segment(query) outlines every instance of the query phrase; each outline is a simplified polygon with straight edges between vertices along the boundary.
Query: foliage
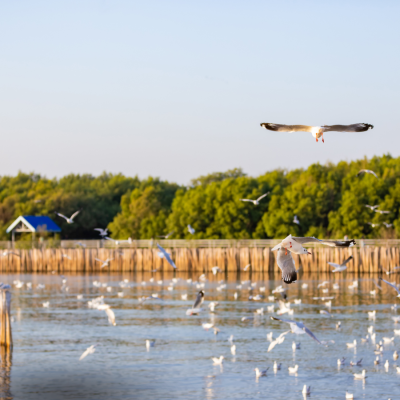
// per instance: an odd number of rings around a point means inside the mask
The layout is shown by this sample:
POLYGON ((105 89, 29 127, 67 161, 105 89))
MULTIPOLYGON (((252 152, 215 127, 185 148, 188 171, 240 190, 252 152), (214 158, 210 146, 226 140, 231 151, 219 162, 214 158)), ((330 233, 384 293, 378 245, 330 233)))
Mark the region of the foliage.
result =
POLYGON ((62 238, 98 238, 98 234, 92 229, 108 227, 114 239, 149 239, 174 231, 172 238, 199 239, 234 239, 281 238, 289 234, 322 237, 387 238, 400 237, 400 158, 385 156, 327 165, 314 164, 305 169, 298 169, 290 171, 274 170, 258 177, 249 177, 240 169, 214 173, 194 179, 187 188, 155 178, 142 179, 104 173, 96 178, 90 175, 69 175, 60 179, 48 179, 39 175, 19 173, 16 177, 0 176, 0 234, 2 239, 8 239, 5 231, 11 222, 20 215, 48 215, 62 227, 62 238), (68 224, 61 218, 55 215, 56 211, 69 216, 78 209, 82 210, 73 224, 68 224), (245 198, 256 199, 266 192, 270 192, 258 205, 240 200, 245 198), (391 214, 381 214, 365 207, 376 204, 380 210, 389 210, 391 214), (356 175, 362 169, 370 169, 376 172, 379 179, 370 174, 356 175), (193 236, 187 231, 188 223, 196 230, 193 236), (298 215, 300 226, 293 223, 294 215, 298 215), (387 229, 382 222, 394 225, 387 229))

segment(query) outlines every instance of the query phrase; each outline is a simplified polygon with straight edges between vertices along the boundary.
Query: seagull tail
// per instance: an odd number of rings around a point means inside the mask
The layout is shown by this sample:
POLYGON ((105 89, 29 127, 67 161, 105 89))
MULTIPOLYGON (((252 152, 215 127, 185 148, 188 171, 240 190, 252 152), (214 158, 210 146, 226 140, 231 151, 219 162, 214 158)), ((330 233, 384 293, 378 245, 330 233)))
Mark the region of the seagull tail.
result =
POLYGON ((297 281, 297 271, 295 270, 288 273, 285 273, 285 275, 282 275, 282 279, 285 283, 289 284, 297 281))
POLYGON ((274 246, 271 250, 271 251, 275 251, 280 249, 281 245, 281 243, 277 244, 279 245, 274 246))
POLYGON ((278 126, 276 124, 268 123, 261 123, 260 126, 268 130, 274 131, 278 131, 278 126))

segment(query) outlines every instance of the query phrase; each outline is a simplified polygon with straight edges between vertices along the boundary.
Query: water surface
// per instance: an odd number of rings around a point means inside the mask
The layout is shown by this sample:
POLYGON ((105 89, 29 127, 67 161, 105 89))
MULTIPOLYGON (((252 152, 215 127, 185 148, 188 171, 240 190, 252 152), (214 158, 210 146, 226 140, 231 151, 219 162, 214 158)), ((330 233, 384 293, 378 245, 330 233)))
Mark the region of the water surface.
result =
MULTIPOLYGON (((265 307, 275 303, 267 299, 275 287, 282 284, 279 275, 269 276, 258 275, 252 277, 256 286, 252 291, 249 284, 236 287, 251 276, 222 275, 206 276, 204 312, 190 318, 184 314, 192 304, 199 288, 187 282, 188 274, 175 275, 179 279, 171 292, 168 288, 174 275, 155 276, 155 282, 149 283, 151 275, 126 274, 69 275, 64 286, 60 275, 3 274, 1 280, 7 284, 19 279, 25 283, 22 288, 12 288, 12 310, 14 349, 11 355, 2 354, 1 386, 2 398, 35 400, 88 399, 300 399, 304 383, 312 387, 311 399, 344 399, 346 390, 354 393, 354 399, 400 399, 400 374, 396 373, 392 356, 395 349, 400 350, 400 336, 395 337, 394 344, 385 345, 380 365, 375 365, 374 343, 360 344, 360 338, 366 336, 369 325, 374 325, 378 342, 383 336, 392 337, 394 328, 400 329, 392 319, 398 312, 391 307, 397 302, 394 290, 385 287, 374 296, 369 293, 376 288, 369 276, 358 278, 358 289, 348 289, 355 278, 348 275, 303 276, 297 284, 285 285, 294 315, 281 317, 303 321, 321 341, 335 341, 327 347, 321 346, 306 335, 287 334, 285 341, 268 353, 266 334, 272 331, 275 337, 288 329, 288 325, 270 319, 265 307), (104 311, 88 308, 87 302, 101 295, 115 312, 117 326, 110 325, 104 311), (365 381, 355 381, 352 374, 363 369, 349 366, 349 361, 361 358, 368 377, 365 381), (323 301, 312 298, 333 296, 331 311, 333 318, 322 316, 319 311, 326 308, 323 301), (77 360, 88 346, 98 343, 97 351, 81 361, 77 360), (201 323, 212 321, 220 331, 218 335, 203 329, 201 323), (252 317, 257 308, 265 308, 265 314, 248 321, 241 322, 243 316, 252 317), (254 371, 256 367, 263 369, 270 367, 268 376, 256 379, 254 371), (158 293, 162 300, 138 301, 139 297, 158 293), (329 293, 324 293, 316 285, 329 278, 329 293), (213 366, 211 357, 225 356, 223 366, 213 366), (233 335, 237 350, 233 357, 227 337, 233 335), (219 301, 215 313, 209 313, 207 306, 210 301, 219 301), (145 339, 156 339, 156 346, 146 351, 145 339), (274 359, 282 363, 282 369, 275 374, 272 368, 274 359), (346 348, 346 343, 356 339, 359 344, 356 350, 346 348), (287 367, 299 364, 298 375, 290 375, 287 367), (377 310, 376 321, 368 320, 367 311, 377 310), (338 368, 338 357, 347 357, 346 365, 338 368), (265 295, 262 301, 250 301, 248 296, 265 295), (301 349, 293 352, 292 341, 301 342, 301 349), (302 305, 293 305, 293 298, 302 298, 302 305), (391 364, 387 373, 383 365, 387 358, 391 364), (217 290, 223 278, 228 287, 217 290), (111 288, 93 286, 96 280, 111 288), (332 282, 340 284, 339 291, 332 288, 332 282), (340 330, 334 329, 338 320, 343 324, 340 330), (189 295, 187 302, 180 298, 185 292, 189 295), (125 278, 128 282, 124 288, 119 287, 125 278), (302 283, 308 283, 308 289, 302 289, 302 283), (27 288, 26 282, 32 282, 32 289, 27 288), (49 308, 42 306, 48 300, 49 308), (44 283, 45 289, 36 287, 44 283), (265 292, 260 292, 260 287, 265 287, 265 292), (239 299, 233 299, 236 291, 239 299)), ((391 274, 390 281, 398 279, 391 274)))

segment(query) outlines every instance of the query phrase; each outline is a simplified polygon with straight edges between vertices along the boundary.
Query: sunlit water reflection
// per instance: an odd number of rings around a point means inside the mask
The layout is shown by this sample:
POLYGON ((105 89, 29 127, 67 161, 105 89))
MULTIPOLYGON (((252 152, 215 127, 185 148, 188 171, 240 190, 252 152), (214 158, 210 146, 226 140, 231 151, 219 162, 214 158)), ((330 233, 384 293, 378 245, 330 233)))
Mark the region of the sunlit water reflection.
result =
MULTIPOLYGON (((304 384, 312 385, 311 399, 344 399, 346 390, 355 394, 353 398, 374 399, 400 398, 400 376, 394 366, 393 351, 400 348, 400 336, 395 337, 394 343, 385 346, 380 365, 375 365, 374 343, 360 344, 360 338, 365 336, 370 325, 374 324, 378 343, 384 336, 392 337, 394 328, 400 329, 392 319, 398 312, 391 307, 397 302, 394 290, 384 286, 374 297, 369 292, 376 289, 371 277, 363 276, 358 279, 359 286, 355 289, 348 288, 356 278, 348 275, 303 276, 297 284, 285 285, 294 315, 281 317, 302 320, 320 340, 335 342, 324 348, 306 335, 298 336, 288 334, 285 341, 268 353, 267 333, 273 331, 275 337, 288 329, 288 325, 270 319, 270 313, 242 322, 241 317, 253 316, 255 309, 275 304, 267 299, 273 288, 282 284, 279 275, 269 276, 258 275, 251 278, 258 285, 251 291, 247 283, 239 290, 240 280, 248 280, 249 276, 224 275, 206 276, 204 312, 197 316, 186 316, 185 312, 192 304, 198 290, 195 284, 187 283, 188 274, 178 274, 179 281, 168 291, 173 275, 155 276, 154 284, 149 282, 151 275, 125 274, 117 275, 66 275, 68 291, 62 288, 61 277, 57 275, 3 274, 2 281, 10 284, 14 281, 32 282, 32 290, 25 285, 17 290, 13 284, 12 307, 14 349, 11 355, 2 354, 1 375, 1 398, 20 399, 223 399, 299 399, 304 384), (87 302, 101 294, 115 312, 117 326, 109 325, 105 312, 88 308, 87 302), (368 378, 364 381, 355 381, 352 374, 363 369, 348 364, 362 357, 368 378), (332 318, 319 314, 324 302, 312 298, 334 296, 331 309, 332 318), (84 350, 97 342, 97 350, 82 361, 77 361, 84 350), (201 327, 201 322, 211 322, 221 330, 218 335, 201 327), (162 300, 152 300, 140 303, 137 298, 158 292, 162 300), (267 377, 255 378, 255 367, 262 369, 270 367, 267 377), (324 294, 317 284, 329 278, 329 292, 324 294), (223 366, 213 366, 211 357, 225 356, 223 366), (213 314, 207 310, 208 301, 218 301, 219 305, 213 314), (236 355, 230 353, 229 335, 234 335, 236 355), (155 347, 146 350, 145 339, 156 339, 155 347), (299 372, 295 375, 288 374, 288 367, 299 364, 299 372), (282 369, 275 374, 272 367, 274 360, 282 363, 282 369), (104 287, 95 287, 92 281, 99 281, 111 287, 111 293, 104 287), (262 301, 248 301, 249 295, 265 295, 262 301), (358 341, 357 349, 346 349, 346 342, 358 341), (367 311, 377 310, 375 321, 368 320, 367 311), (346 365, 339 368, 336 361, 341 357, 346 357, 346 365), (301 342, 301 349, 293 352, 292 341, 301 342), (227 283, 227 288, 216 290, 221 279, 227 283), (119 284, 124 279, 129 280, 128 287, 121 288, 119 284), (302 298, 302 305, 293 305, 293 298, 302 298), (387 373, 383 364, 387 358, 391 364, 387 373), (339 290, 332 290, 333 281, 341 285, 339 290), (338 320, 343 324, 340 330, 334 329, 338 320), (180 298, 185 292, 189 295, 187 302, 180 298), (38 289, 37 284, 45 284, 45 289, 38 289), (308 289, 302 289, 302 283, 308 283, 308 289), (42 304, 48 301, 50 306, 46 309, 42 304), (265 292, 260 292, 260 287, 266 287, 265 292), (236 291, 239 299, 233 299, 236 291)), ((389 281, 399 280, 391 274, 389 281)), ((189 276, 196 281, 199 276, 189 276)))

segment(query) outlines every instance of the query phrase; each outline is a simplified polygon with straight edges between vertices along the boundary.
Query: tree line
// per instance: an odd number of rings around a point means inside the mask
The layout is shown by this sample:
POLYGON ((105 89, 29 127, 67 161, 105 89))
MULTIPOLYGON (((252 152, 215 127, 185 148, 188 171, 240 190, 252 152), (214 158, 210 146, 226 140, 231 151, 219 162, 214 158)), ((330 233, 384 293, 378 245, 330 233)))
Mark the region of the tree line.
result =
POLYGON ((48 215, 62 228, 62 239, 81 239, 98 238, 98 233, 94 228, 108 228, 113 239, 149 239, 172 232, 171 239, 243 239, 282 238, 290 233, 295 236, 314 236, 322 238, 338 238, 347 235, 353 238, 400 238, 400 157, 383 156, 349 162, 329 163, 325 165, 313 164, 306 169, 284 170, 274 170, 257 177, 249 177, 240 169, 206 175, 192 180, 187 187, 155 178, 142 179, 104 173, 97 177, 90 175, 69 175, 59 179, 48 179, 41 175, 20 173, 14 177, 4 176, 0 178, 0 234, 2 240, 7 240, 6 228, 20 215, 48 215), (71 216, 78 209, 82 210, 72 225, 54 214, 58 212, 71 216), (266 192, 270 193, 257 205, 240 199, 256 199, 266 192), (379 177, 369 174, 357 174, 362 169, 372 169, 379 177), (377 210, 391 212, 386 215, 371 209, 365 205, 377 206, 377 210), (186 227, 190 224, 196 232, 192 235, 186 227), (296 214, 301 224, 294 224, 293 219, 296 214))

